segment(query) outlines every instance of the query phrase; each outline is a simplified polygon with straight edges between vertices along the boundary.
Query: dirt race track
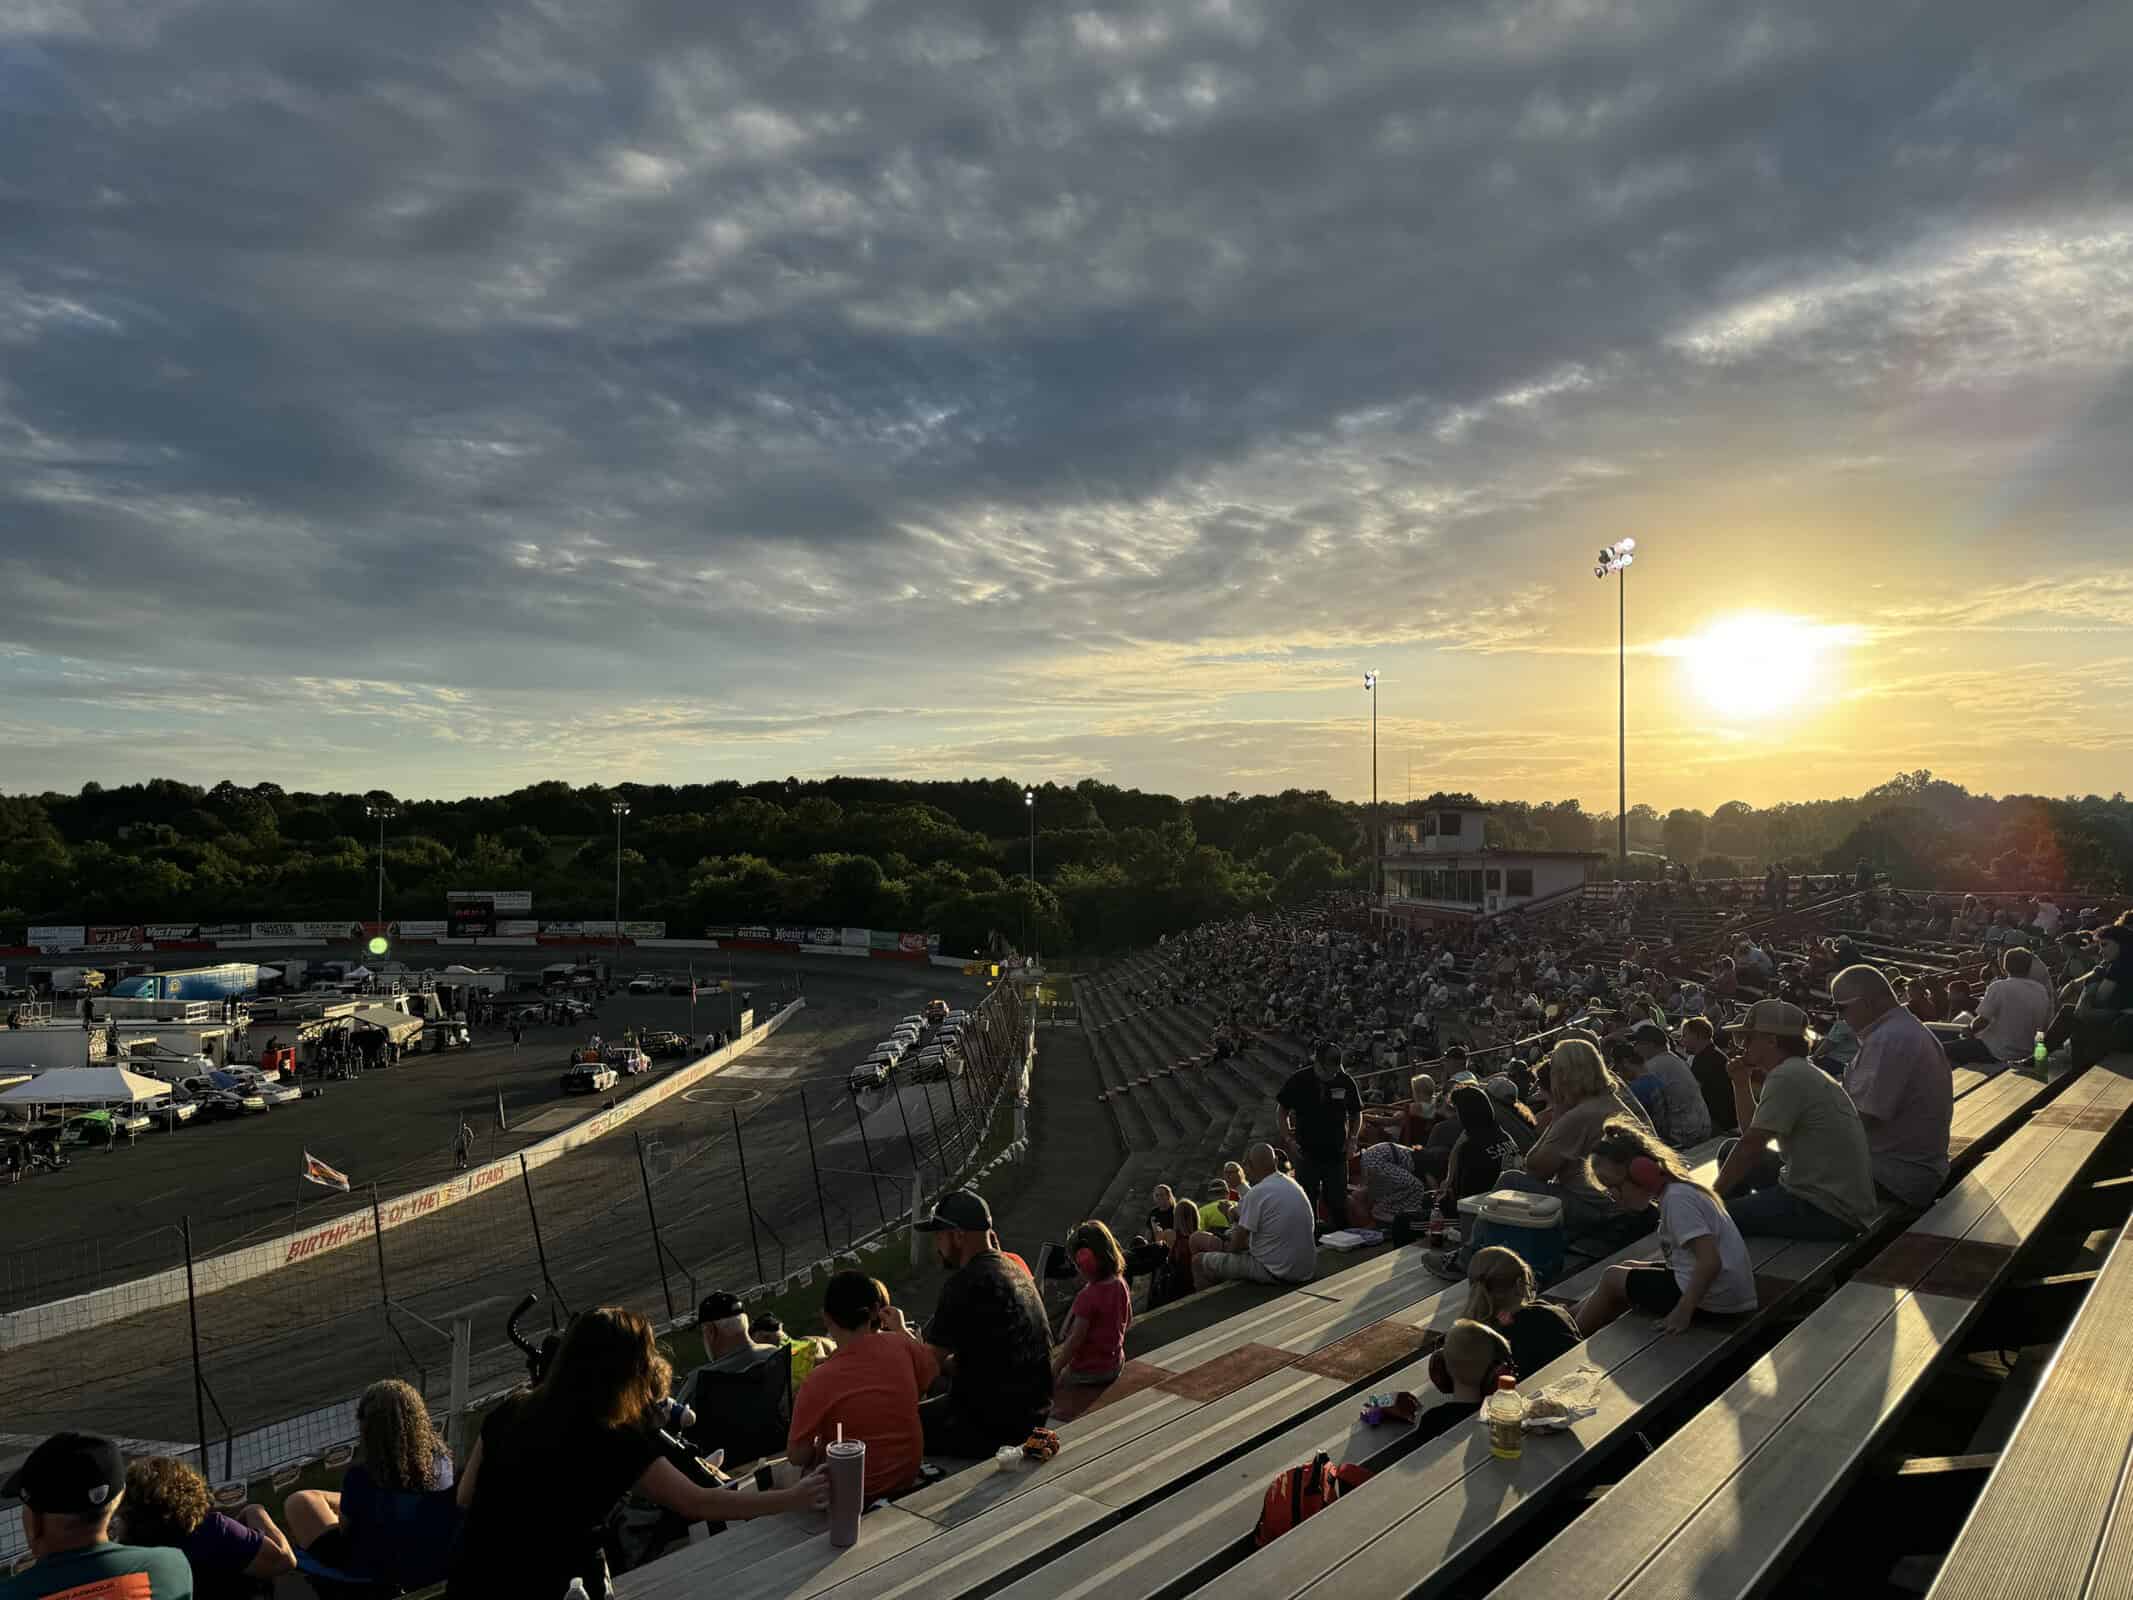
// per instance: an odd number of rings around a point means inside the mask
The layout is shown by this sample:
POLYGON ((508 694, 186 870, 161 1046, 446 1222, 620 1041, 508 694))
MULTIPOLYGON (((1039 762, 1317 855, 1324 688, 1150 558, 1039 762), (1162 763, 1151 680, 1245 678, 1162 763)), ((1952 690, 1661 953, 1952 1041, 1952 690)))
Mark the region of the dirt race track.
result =
MULTIPOLYGON (((475 1390, 508 1380, 518 1363, 503 1337, 503 1317, 523 1293, 542 1287, 541 1251, 568 1308, 615 1300, 659 1317, 714 1287, 741 1288, 810 1263, 908 1202, 908 1175, 957 1113, 947 1084, 908 1086, 861 1119, 844 1087, 845 1072, 869 1044, 934 993, 973 1005, 983 986, 948 970, 820 961, 798 969, 808 1005, 778 1033, 720 1072, 622 1129, 533 1172, 530 1188, 515 1184, 199 1302, 201 1361, 211 1399, 207 1432, 216 1440, 343 1400, 380 1375, 406 1375, 444 1399, 453 1315, 474 1315, 475 1390), (750 1229, 733 1124, 738 1117, 757 1226, 750 1229), (647 1208, 656 1207, 663 1250, 655 1249, 647 1208), (647 1148, 650 1201, 633 1131, 647 1148)), ((596 1102, 561 1111, 557 1085, 570 1035, 550 1028, 529 1034, 514 1067, 509 1038, 330 1086, 327 1097, 238 1123, 146 1136, 129 1150, 78 1154, 72 1169, 0 1191, 0 1218, 19 1287, 60 1275, 124 1280, 179 1263, 172 1221, 190 1211, 199 1248, 278 1233, 334 1214, 313 1204, 296 1215, 293 1169, 304 1146, 390 1196, 449 1171, 449 1136, 461 1117, 488 1131, 500 1088, 514 1132, 484 1136, 478 1161, 556 1131, 596 1102), (110 1232, 39 1247, 25 1243, 102 1223, 110 1232)), ((0 1363, 0 1414, 10 1432, 33 1435, 66 1425, 137 1438, 188 1442, 197 1436, 187 1308, 181 1304, 11 1352, 0 1363)), ((612 1040, 627 1025, 686 1027, 687 999, 614 997, 602 1006, 598 1027, 612 1040)), ((792 959, 738 956, 735 976, 754 985, 759 1018, 793 985, 792 959)), ((310 1443, 295 1427, 254 1441, 246 1454, 271 1461, 300 1453, 310 1443)), ((723 1001, 699 1001, 699 1029, 722 1023, 723 1001)), ((8 1297, 12 1306, 52 1297, 29 1292, 8 1297)))

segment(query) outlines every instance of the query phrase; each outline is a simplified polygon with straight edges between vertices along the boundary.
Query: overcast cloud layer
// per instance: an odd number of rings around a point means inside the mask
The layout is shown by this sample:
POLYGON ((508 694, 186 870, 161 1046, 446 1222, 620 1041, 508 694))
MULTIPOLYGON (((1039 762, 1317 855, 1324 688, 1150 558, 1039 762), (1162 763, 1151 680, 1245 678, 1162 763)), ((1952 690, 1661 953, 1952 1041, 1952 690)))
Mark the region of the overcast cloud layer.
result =
POLYGON ((1980 788, 2111 792, 2133 768, 2132 450, 2133 10, 2112 3, 1260 3, 1244 0, 1086 6, 786 0, 499 6, 34 0, 0 9, 0 738, 9 790, 168 775, 459 794, 560 775, 579 782, 854 772, 1084 776, 1194 793, 1303 784, 1368 793, 1363 667, 1381 670, 1382 783, 1613 802, 1615 597, 1589 574, 1595 545, 1632 533, 1632 799, 1707 805, 1844 792, 1920 764, 1980 788), (1806 706, 1739 716, 1693 693, 1713 663, 1674 642, 1739 610, 1797 617, 1827 644, 1806 706))

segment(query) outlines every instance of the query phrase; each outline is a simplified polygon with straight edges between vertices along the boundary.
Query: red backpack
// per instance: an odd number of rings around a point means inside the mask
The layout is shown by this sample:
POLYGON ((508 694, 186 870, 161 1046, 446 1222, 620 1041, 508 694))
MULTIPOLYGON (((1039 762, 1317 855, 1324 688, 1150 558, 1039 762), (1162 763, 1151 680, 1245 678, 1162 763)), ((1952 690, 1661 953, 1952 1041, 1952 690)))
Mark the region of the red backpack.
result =
POLYGON ((1372 1469, 1351 1463, 1333 1467, 1327 1454, 1321 1451, 1306 1465, 1288 1469, 1278 1474, 1267 1489, 1254 1535, 1255 1545, 1260 1548, 1371 1478, 1372 1469))

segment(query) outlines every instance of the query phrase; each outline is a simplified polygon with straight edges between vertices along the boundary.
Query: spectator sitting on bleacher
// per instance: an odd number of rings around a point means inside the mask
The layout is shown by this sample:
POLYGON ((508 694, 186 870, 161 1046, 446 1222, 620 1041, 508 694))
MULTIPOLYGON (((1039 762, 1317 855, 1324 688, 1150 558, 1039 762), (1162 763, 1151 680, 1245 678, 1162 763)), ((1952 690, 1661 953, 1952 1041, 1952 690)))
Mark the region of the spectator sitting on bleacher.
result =
POLYGON ((1729 1064, 1742 1134, 1726 1147, 1723 1166, 1713 1187, 1743 1234, 1841 1241, 1863 1231, 1876 1209, 1867 1139, 1858 1115, 1843 1087, 1808 1060, 1806 1012, 1788 1002, 1768 998, 1753 1005, 1735 1031, 1742 1035, 1742 1054, 1729 1064), (1783 1151, 1783 1162, 1770 1147, 1774 1141, 1783 1151))
POLYGON ((300 1564, 416 1589, 442 1580, 447 1574, 450 1548, 458 1532, 459 1514, 453 1495, 454 1469, 450 1454, 436 1434, 421 1396, 403 1380, 387 1379, 372 1383, 357 1404, 358 1449, 338 1491, 304 1490, 291 1494, 283 1504, 290 1534, 303 1554, 300 1564))
POLYGON ((2067 1044, 2073 1069, 2080 1070, 2097 1062, 2114 1049, 2133 1049, 2133 913, 2097 931, 2096 964, 2068 988, 2074 991, 2073 1003, 2060 1006, 2046 1031, 2046 1044, 2051 1050, 2067 1044))
POLYGON ((918 1339, 879 1281, 860 1271, 840 1271, 824 1286, 823 1321, 837 1348, 816 1367, 795 1399, 785 1451, 788 1462, 804 1471, 826 1459, 826 1446, 839 1435, 866 1443, 864 1495, 869 1500, 903 1491, 917 1481, 925 1452, 920 1400, 940 1374, 935 1352, 918 1339))
POLYGON ((2036 1036, 2051 1027, 2054 1011, 2050 991, 2031 974, 2037 961, 2027 949, 2006 948, 1999 959, 2005 975, 1988 984, 1965 1036, 1942 1041, 1948 1061, 1959 1064, 2015 1063, 2030 1058, 2036 1036))
POLYGON ((1450 1153, 1446 1178, 1437 1195, 1437 1210, 1447 1218, 1457 1218, 1459 1200, 1490 1191, 1500 1176, 1520 1159, 1516 1144, 1499 1128, 1492 1099, 1477 1085, 1468 1082, 1452 1091, 1453 1124, 1460 1130, 1450 1153))
POLYGON ((1917 1210, 1931 1203, 1948 1176, 1953 1094, 1949 1063, 1932 1031, 1900 1005, 1884 974, 1870 964, 1846 968, 1831 981, 1831 996, 1843 1019, 1855 1030, 1861 1048, 1843 1076, 1843 1084, 1865 1129, 1876 1188, 1885 1197, 1917 1210))
POLYGON ((126 1462, 116 1442, 101 1436, 64 1431, 46 1438, 0 1485, 0 1498, 20 1500, 23 1532, 34 1563, 11 1578, 0 1578, 0 1600, 42 1600, 46 1597, 122 1597, 126 1600, 192 1600, 195 1590, 188 1562, 180 1551, 116 1543, 109 1538, 113 1514, 121 1505, 126 1485, 126 1462))
POLYGON ((933 1234, 937 1259, 950 1273, 924 1335, 949 1383, 948 1391, 925 1400, 920 1407, 927 1454, 982 1459, 1005 1445, 1022 1443, 1045 1420, 1053 1400, 1049 1324, 1034 1282, 1026 1271, 1017 1271, 998 1248, 988 1204, 976 1192, 963 1188, 940 1196, 930 1217, 915 1224, 919 1231, 933 1234))
POLYGON ((215 1508, 212 1492, 201 1474, 188 1464, 162 1455, 131 1459, 126 1471, 126 1494, 117 1520, 119 1530, 129 1545, 179 1550, 191 1569, 196 1600, 249 1600, 272 1591, 273 1579, 297 1567, 291 1544, 263 1505, 245 1504, 234 1518, 215 1508))
POLYGON ((735 1468, 781 1451, 787 1438, 795 1392, 816 1363, 833 1348, 825 1341, 760 1339, 737 1295, 720 1291, 705 1296, 698 1308, 699 1331, 707 1358, 680 1386, 681 1398, 697 1415, 687 1431, 689 1442, 705 1454, 724 1449, 726 1462, 735 1468))
POLYGON ((1124 1338, 1132 1320, 1131 1294, 1124 1278, 1124 1257, 1114 1236, 1102 1221, 1086 1220, 1069 1235, 1067 1246, 1081 1282, 1052 1362, 1054 1386, 1101 1388, 1115 1380, 1124 1366, 1124 1338))
POLYGON ((1498 1127, 1515 1145, 1521 1157, 1538 1140, 1540 1129, 1534 1114, 1523 1102, 1517 1080, 1510 1073, 1498 1073, 1482 1081, 1481 1088, 1489 1096, 1498 1127))
POLYGON ((1629 1040, 1641 1064, 1643 1077, 1656 1085, 1656 1097, 1645 1102, 1653 1110, 1652 1123, 1660 1138, 1677 1149, 1687 1149, 1708 1139, 1712 1134, 1711 1118, 1693 1071, 1672 1049, 1666 1029, 1653 1021, 1639 1021, 1630 1031, 1629 1040))
POLYGON ((1590 1337, 1632 1307, 1660 1318, 1667 1333, 1686 1331, 1697 1309, 1734 1315, 1755 1310, 1757 1297, 1752 1268, 1740 1230, 1710 1189, 1697 1182, 1673 1152, 1634 1123, 1617 1119, 1607 1124, 1590 1158, 1594 1175, 1625 1211, 1636 1212, 1656 1206, 1662 1261, 1630 1261, 1611 1266, 1577 1308, 1575 1320, 1583 1336, 1590 1337))
POLYGON ((1583 1337, 1574 1318, 1563 1306, 1537 1298, 1537 1285, 1531 1269, 1520 1255, 1504 1246, 1488 1246, 1475 1251, 1468 1267, 1469 1296, 1465 1316, 1497 1330, 1507 1339, 1515 1368, 1522 1377, 1528 1377, 1572 1349, 1583 1337))
POLYGON ((583 1311, 572 1320, 540 1385, 507 1398, 487 1416, 455 1490, 466 1520, 451 1562, 449 1600, 562 1600, 572 1578, 604 1566, 598 1529, 617 1501, 631 1489, 689 1521, 733 1521, 818 1507, 826 1502, 826 1476, 818 1470, 789 1489, 757 1492, 696 1485, 662 1454, 651 1425, 652 1410, 667 1393, 670 1371, 647 1320, 627 1309, 609 1306, 583 1311))
POLYGON ((1710 1116, 1713 1134, 1733 1133, 1739 1131, 1725 1052, 1716 1045, 1716 1028, 1707 1016, 1693 1014, 1682 1023, 1681 1032, 1684 1045, 1691 1053, 1689 1065, 1710 1116))
POLYGON ((1913 977, 1907 985, 1904 997, 1906 1007, 1922 1024, 1941 1020, 1943 1015, 1939 994, 1933 982, 1923 977, 1913 977))
POLYGON ((1374 1225, 1389 1225, 1398 1215, 1426 1218, 1434 1199, 1434 1188, 1417 1171, 1417 1152, 1410 1146, 1385 1140, 1365 1147, 1360 1160, 1362 1201, 1374 1225))
POLYGON ((1479 1321, 1463 1318, 1455 1322, 1430 1362, 1430 1374, 1437 1391, 1450 1397, 1424 1409, 1416 1395, 1403 1391, 1396 1396, 1393 1414, 1414 1420, 1413 1441, 1419 1443, 1437 1438, 1474 1417, 1481 1403, 1495 1388, 1498 1373, 1515 1371, 1511 1346, 1500 1331, 1479 1321))
POLYGON ((1252 1146, 1246 1155, 1246 1170, 1252 1182, 1221 1250, 1201 1252, 1194 1257, 1195 1284, 1202 1288, 1218 1281, 1238 1279, 1263 1283, 1300 1284, 1311 1281, 1317 1268, 1312 1204, 1296 1181, 1279 1171, 1273 1147, 1263 1143, 1252 1146))

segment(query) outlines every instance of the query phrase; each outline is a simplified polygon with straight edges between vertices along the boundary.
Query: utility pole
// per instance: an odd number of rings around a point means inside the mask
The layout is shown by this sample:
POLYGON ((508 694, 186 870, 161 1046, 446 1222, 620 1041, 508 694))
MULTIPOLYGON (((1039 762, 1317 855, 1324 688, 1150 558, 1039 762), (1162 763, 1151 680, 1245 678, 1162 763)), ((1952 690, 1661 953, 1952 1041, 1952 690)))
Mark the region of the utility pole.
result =
POLYGON ((622 820, 630 814, 631 807, 625 800, 617 799, 611 804, 616 826, 613 942, 618 963, 622 935, 621 902, 622 861, 622 820))
POLYGON ((383 932, 383 892, 385 873, 385 825, 387 820, 398 815, 396 806, 384 803, 366 804, 366 815, 378 822, 378 834, 376 876, 376 920, 379 932, 383 932))

